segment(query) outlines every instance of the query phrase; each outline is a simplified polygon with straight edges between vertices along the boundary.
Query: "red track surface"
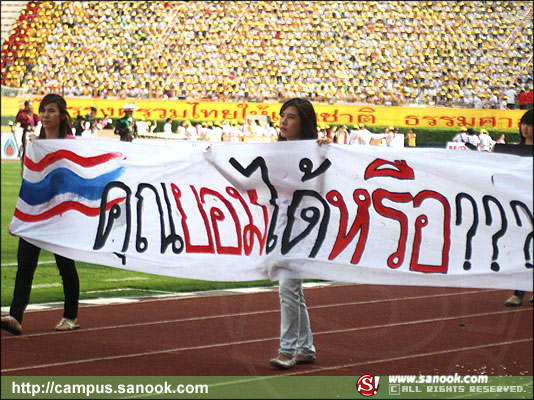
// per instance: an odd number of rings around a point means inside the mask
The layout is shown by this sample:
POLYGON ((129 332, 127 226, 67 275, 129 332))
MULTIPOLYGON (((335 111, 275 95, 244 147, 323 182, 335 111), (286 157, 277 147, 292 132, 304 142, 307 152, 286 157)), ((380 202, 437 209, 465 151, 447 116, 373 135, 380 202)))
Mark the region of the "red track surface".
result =
POLYGON ((277 353, 279 330, 279 299, 276 291, 252 294, 231 294, 190 298, 154 299, 129 304, 81 307, 79 314, 80 330, 66 333, 54 332, 53 328, 61 316, 61 310, 26 312, 24 322, 24 334, 17 337, 1 331, 1 371, 3 375, 62 376, 203 376, 332 375, 354 376, 372 374, 380 376, 402 374, 447 375, 457 373, 461 375, 533 375, 533 319, 532 304, 527 302, 522 307, 508 308, 502 304, 512 291, 471 289, 356 285, 334 285, 325 287, 305 289, 318 357, 317 364, 299 365, 289 371, 272 370, 267 361, 277 353))

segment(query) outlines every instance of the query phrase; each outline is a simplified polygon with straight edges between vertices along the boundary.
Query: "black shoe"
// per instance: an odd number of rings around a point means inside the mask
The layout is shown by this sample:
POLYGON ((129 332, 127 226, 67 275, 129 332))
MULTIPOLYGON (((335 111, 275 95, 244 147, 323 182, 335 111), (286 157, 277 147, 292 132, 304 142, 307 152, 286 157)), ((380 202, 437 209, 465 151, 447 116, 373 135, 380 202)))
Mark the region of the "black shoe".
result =
POLYGON ((14 317, 10 316, 4 316, 2 317, 1 318, 1 329, 3 329, 15 335, 20 335, 22 332, 22 327, 21 325, 14 317))

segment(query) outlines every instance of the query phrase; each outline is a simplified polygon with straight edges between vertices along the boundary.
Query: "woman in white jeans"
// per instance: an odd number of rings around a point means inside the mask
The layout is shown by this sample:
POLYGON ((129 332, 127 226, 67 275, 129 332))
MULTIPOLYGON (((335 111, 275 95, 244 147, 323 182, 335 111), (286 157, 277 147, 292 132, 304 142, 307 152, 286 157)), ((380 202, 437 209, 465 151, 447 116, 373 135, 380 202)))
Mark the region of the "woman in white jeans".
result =
MULTIPOLYGON (((281 311, 280 345, 277 357, 270 359, 270 364, 273 368, 282 369, 288 369, 293 367, 297 364, 314 363, 316 359, 316 350, 314 345, 306 303, 304 298, 302 280, 298 279, 280 280, 279 291, 281 311)), ((317 124, 317 118, 312 104, 307 99, 293 98, 284 103, 280 111, 280 130, 278 141, 315 139, 320 144, 330 143, 328 139, 318 139, 317 124)))

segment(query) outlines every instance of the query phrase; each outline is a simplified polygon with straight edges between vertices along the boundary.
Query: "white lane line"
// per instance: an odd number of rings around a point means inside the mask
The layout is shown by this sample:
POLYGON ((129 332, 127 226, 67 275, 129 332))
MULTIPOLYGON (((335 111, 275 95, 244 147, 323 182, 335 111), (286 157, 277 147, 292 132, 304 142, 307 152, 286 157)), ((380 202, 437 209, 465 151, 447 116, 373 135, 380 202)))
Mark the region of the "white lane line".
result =
MULTIPOLYGON (((194 351, 239 345, 279 340, 278 336, 274 337, 254 339, 188 347, 181 347, 170 349, 161 350, 94 358, 69 361, 65 362, 36 365, 23 367, 2 369, 1 373, 44 368, 80 364, 103 361, 133 358, 185 351, 194 351)), ((366 330, 386 328, 429 323, 449 320, 471 318, 521 312, 532 312, 530 308, 520 310, 507 310, 496 312, 470 314, 451 317, 437 318, 370 326, 318 332, 314 332, 314 336, 353 332, 366 330)), ((372 362, 386 362, 406 358, 422 357, 449 352, 466 350, 514 343, 520 343, 533 340, 531 338, 507 342, 502 342, 495 344, 460 348, 460 350, 451 349, 444 351, 421 354, 374 361, 372 362)), ((230 314, 218 316, 211 316, 208 318, 226 318, 230 316, 238 316, 256 313, 240 313, 238 314, 230 314)), ((105 329, 104 327, 70 332, 64 332, 71 334, 78 332, 84 332, 105 329)), ((163 323, 178 322, 207 318, 202 317, 169 321, 163 323)), ((163 322, 156 322, 152 323, 124 325, 123 327, 128 327, 157 324, 163 322)), ((328 369, 344 368, 346 366, 338 366, 334 367, 324 367, 328 369)), ((26 338, 31 335, 26 335, 18 338, 26 338)), ((319 368, 311 372, 319 372, 319 368)), ((353 366, 353 364, 345 364, 348 366, 353 366)), ((359 363, 354 363, 354 366, 359 365, 359 363)))
POLYGON ((128 277, 124 278, 120 278, 108 279, 102 280, 105 282, 117 282, 130 281, 147 280, 150 278, 146 277, 128 277))
MULTIPOLYGON (((263 376, 251 378, 235 380, 236 381, 208 384, 209 388, 234 385, 247 384, 252 382, 272 380, 287 376, 294 376, 299 375, 314 374, 318 372, 328 371, 366 365, 372 365, 380 363, 405 360, 415 358, 439 355, 447 353, 474 350, 491 347, 501 346, 526 342, 532 339, 520 339, 514 341, 500 342, 483 345, 466 347, 449 350, 445 350, 427 353, 421 353, 413 355, 396 357, 392 358, 353 363, 320 368, 315 368, 308 370, 291 372, 269 376, 263 376)), ((144 394, 125 398, 131 399, 147 397, 148 395, 144 394)), ((459 398, 466 398, 464 396, 459 398)))
POLYGON ((40 284, 32 285, 32 289, 46 288, 55 287, 60 287, 63 285, 60 283, 50 283, 48 284, 40 284))
POLYGON ((520 339, 508 341, 472 346, 449 349, 439 351, 416 354, 369 361, 352 363, 335 366, 319 368, 313 370, 292 372, 285 375, 302 375, 315 373, 324 371, 347 368, 365 365, 390 362, 423 357, 429 357, 444 354, 466 351, 476 350, 490 347, 503 346, 514 344, 518 344, 532 341, 532 338, 528 338, 524 339, 520 339))
MULTIPOLYGON (((62 334, 73 334, 112 329, 116 329, 163 324, 193 321, 198 321, 223 318, 257 315, 280 312, 279 308, 274 309, 219 315, 211 315, 168 320, 131 324, 125 324, 110 326, 106 326, 90 328, 86 328, 70 332, 55 332, 55 331, 24 335, 24 337, 37 337, 62 334)), ((308 310, 328 308, 370 304, 423 299, 437 298, 445 296, 456 296, 462 294, 470 294, 485 293, 486 290, 478 291, 431 295, 405 297, 401 298, 383 299, 378 300, 337 303, 327 305, 307 306, 308 310)), ((1 340, 15 340, 18 336, 3 336, 1 340)), ((102 306, 97 302, 105 299, 96 299, 94 301, 96 306, 102 306)), ((121 303, 119 298, 114 298, 117 302, 121 303)), ((173 298, 167 299, 162 300, 177 300, 173 298)), ((85 300, 86 303, 92 300, 85 300)), ((506 310, 501 313, 510 311, 506 310)))
MULTIPOLYGON (((94 293, 127 290, 145 291, 151 293, 161 293, 144 296, 116 297, 106 297, 97 302, 91 299, 83 299, 79 301, 79 307, 105 306, 119 303, 123 304, 153 301, 158 301, 177 300, 185 298, 201 298, 225 295, 234 295, 278 291, 278 286, 272 286, 270 287, 262 287, 248 288, 251 290, 241 290, 244 288, 217 289, 207 291, 185 292, 171 292, 146 289, 129 288, 104 290, 98 291, 85 291, 81 293, 94 293)), ((59 301, 57 302, 29 304, 25 311, 26 314, 37 311, 63 309, 63 302, 59 301)), ((304 288, 314 289, 321 287, 358 286, 358 284, 346 284, 334 282, 329 282, 313 283, 303 283, 304 288)), ((1 306, 1 313, 9 313, 10 306, 1 306)))
POLYGON ((379 363, 391 362, 423 357, 427 357, 450 353, 457 352, 475 350, 491 347, 502 346, 513 344, 518 344, 530 341, 533 339, 517 339, 519 340, 507 341, 475 346, 471 346, 432 352, 422 353, 411 355, 395 357, 384 359, 366 361, 320 368, 315 368, 304 371, 297 371, 271 376, 266 376, 247 379, 238 380, 230 382, 223 382, 209 385, 209 387, 214 387, 225 386, 244 383, 245 384, 250 382, 274 379, 286 376, 290 376, 312 374, 325 371, 334 370, 366 365, 373 365, 379 363))
MULTIPOLYGON (((124 292, 131 292, 133 291, 142 292, 154 293, 173 294, 177 292, 171 292, 152 289, 130 288, 132 287, 128 288, 105 289, 100 290, 88 291, 81 292, 83 293, 92 294, 97 293, 101 293, 124 292)), ((105 298, 98 299, 102 301, 100 304, 105 304, 105 302, 106 298, 105 298)), ((89 301, 92 299, 85 299, 80 301, 80 303, 89 301)))

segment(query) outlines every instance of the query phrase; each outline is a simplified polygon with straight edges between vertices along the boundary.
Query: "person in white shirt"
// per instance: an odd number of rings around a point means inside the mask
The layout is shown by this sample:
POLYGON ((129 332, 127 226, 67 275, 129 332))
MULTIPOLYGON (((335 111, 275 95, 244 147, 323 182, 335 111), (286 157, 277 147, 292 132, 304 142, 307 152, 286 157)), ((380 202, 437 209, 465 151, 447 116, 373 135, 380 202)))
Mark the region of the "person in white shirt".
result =
POLYGON ((242 130, 240 126, 235 122, 234 121, 231 125, 230 132, 231 140, 229 141, 236 142, 241 142, 242 140, 242 130))
POLYGON ((266 130, 266 136, 267 136, 269 141, 273 141, 277 138, 278 134, 276 129, 273 125, 273 122, 270 122, 269 125, 266 130))
POLYGON ((512 88, 507 89, 504 93, 507 98, 507 105, 508 109, 515 109, 515 103, 516 93, 514 89, 512 88))
POLYGON ((186 130, 186 135, 188 140, 191 140, 196 141, 198 138, 197 131, 196 127, 189 124, 186 130))
POLYGON ((229 123, 225 120, 222 124, 223 137, 223 141, 230 141, 230 137, 231 127, 229 123))
POLYGON ((388 147, 392 147, 395 139, 396 133, 395 129, 392 127, 390 127, 386 135, 386 146, 388 147))
POLYGON ((91 123, 88 121, 86 121, 83 126, 84 130, 82 131, 81 136, 85 138, 90 137, 92 136, 91 123))
POLYGON ((480 142, 480 140, 478 134, 473 129, 469 128, 467 131, 468 137, 468 139, 466 143, 470 143, 472 145, 477 149, 478 149, 480 142))
POLYGON ((475 96, 473 102, 473 108, 476 109, 481 109, 483 108, 483 104, 481 99, 477 96, 475 96))
POLYGON ((176 133, 179 137, 181 139, 185 139, 186 137, 186 121, 182 121, 177 128, 176 133))
POLYGON ((163 127, 163 133, 168 134, 172 134, 172 122, 171 118, 167 118, 165 123, 163 127))
POLYGON ((460 132, 461 133, 459 133, 453 137, 452 141, 454 142, 458 142, 463 143, 467 142, 468 140, 467 128, 463 127, 461 127, 460 132))
POLYGON ((366 129, 365 125, 362 124, 358 126, 361 128, 355 132, 354 137, 349 140, 349 144, 351 144, 370 145, 372 134, 369 130, 366 129))
POLYGON ((348 143, 350 145, 359 145, 360 143, 360 139, 359 137, 362 130, 360 129, 360 125, 358 124, 356 124, 356 130, 351 130, 350 133, 348 143))
POLYGON ((221 125, 219 122, 215 122, 212 131, 212 141, 217 142, 221 142, 222 138, 223 132, 221 125))
POLYGON ((495 143, 495 142, 488 133, 487 130, 483 129, 480 132, 479 139, 480 143, 479 144, 479 151, 482 151, 491 152, 492 149, 495 143))
POLYGON ((137 129, 138 135, 144 135, 148 133, 149 133, 149 127, 147 123, 144 118, 141 118, 136 120, 137 129))

